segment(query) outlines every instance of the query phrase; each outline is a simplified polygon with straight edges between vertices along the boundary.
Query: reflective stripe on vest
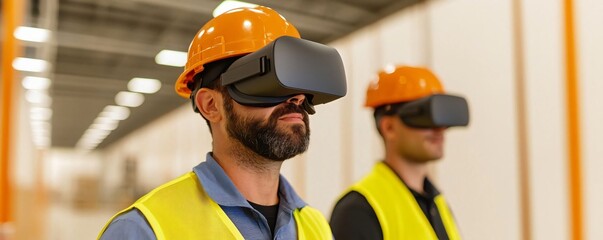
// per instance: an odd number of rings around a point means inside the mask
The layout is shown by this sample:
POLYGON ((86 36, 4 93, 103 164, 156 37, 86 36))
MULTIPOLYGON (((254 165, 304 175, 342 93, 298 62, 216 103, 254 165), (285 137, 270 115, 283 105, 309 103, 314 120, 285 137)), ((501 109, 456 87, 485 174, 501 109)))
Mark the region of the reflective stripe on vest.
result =
MULTIPOLYGON (((151 226, 158 240, 171 239, 235 239, 240 240, 244 239, 234 224, 217 203, 208 196, 194 173, 190 172, 155 189, 138 200, 133 205, 113 216, 101 231, 99 238, 115 217, 135 207, 141 211, 151 226)), ((326 220, 318 210, 307 206, 300 209, 296 209, 293 214, 297 227, 298 239, 332 239, 332 233, 326 220)))
MULTIPOLYGON (((418 239, 431 240, 437 240, 437 236, 425 215, 411 193, 399 178, 388 166, 383 163, 379 163, 373 168, 372 172, 359 182, 352 186, 351 190, 356 191, 364 196, 375 212, 380 224, 383 234, 384 240, 390 240, 394 239, 399 240, 407 239, 412 240, 418 239)), ((438 195, 434 200, 440 214, 447 233, 450 240, 456 240, 461 239, 454 220, 442 195, 438 195)))

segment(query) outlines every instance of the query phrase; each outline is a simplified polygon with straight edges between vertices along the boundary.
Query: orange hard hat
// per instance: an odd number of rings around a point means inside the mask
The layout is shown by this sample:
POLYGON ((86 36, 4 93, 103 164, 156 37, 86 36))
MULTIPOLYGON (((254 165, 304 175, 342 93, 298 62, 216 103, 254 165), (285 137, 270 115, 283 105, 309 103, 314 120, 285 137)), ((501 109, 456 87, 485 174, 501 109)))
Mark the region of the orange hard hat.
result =
POLYGON ((399 66, 392 71, 383 71, 379 72, 378 80, 370 84, 367 90, 365 106, 375 108, 384 105, 412 101, 427 96, 435 94, 440 94, 444 93, 443 86, 435 75, 428 69, 419 67, 399 66))
POLYGON ((189 46, 187 62, 182 73, 176 82, 175 87, 176 92, 183 97, 188 98, 192 90, 188 88, 188 84, 193 81, 193 77, 204 70, 204 64, 223 59, 247 54, 255 51, 263 47, 274 40, 282 36, 288 36, 300 38, 300 34, 296 28, 277 12, 267 7, 260 6, 253 8, 240 8, 231 10, 220 15, 207 22, 197 33, 189 46))

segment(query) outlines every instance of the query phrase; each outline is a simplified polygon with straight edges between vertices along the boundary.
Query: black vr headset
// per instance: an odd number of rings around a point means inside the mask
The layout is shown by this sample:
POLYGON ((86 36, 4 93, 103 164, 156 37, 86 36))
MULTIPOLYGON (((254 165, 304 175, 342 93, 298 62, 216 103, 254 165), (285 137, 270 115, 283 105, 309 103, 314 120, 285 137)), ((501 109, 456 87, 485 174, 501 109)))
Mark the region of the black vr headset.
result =
POLYGON ((267 107, 277 105, 298 94, 303 94, 307 97, 303 105, 306 111, 310 114, 315 113, 313 106, 333 101, 346 95, 346 79, 343 65, 340 55, 334 48, 307 40, 285 36, 282 36, 260 49, 238 59, 231 64, 225 72, 221 74, 222 85, 226 87, 231 97, 238 103, 250 106, 267 107))
MULTIPOLYGON (((463 97, 441 94, 437 94, 400 104, 389 109, 385 109, 384 115, 398 115, 406 125, 416 128, 434 128, 460 126, 467 126, 469 122, 469 111, 467 102, 463 97)), ((379 114, 377 111, 375 114, 379 114)))

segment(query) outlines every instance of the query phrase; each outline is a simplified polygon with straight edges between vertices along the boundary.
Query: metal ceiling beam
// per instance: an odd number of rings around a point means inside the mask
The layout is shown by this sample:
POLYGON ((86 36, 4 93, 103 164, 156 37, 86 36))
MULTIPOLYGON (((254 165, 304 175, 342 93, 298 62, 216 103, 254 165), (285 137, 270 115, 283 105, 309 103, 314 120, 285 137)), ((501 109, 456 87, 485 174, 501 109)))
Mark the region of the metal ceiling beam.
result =
MULTIPOLYGON (((130 12, 111 11, 107 10, 102 13, 106 17, 110 19, 121 20, 121 21, 142 22, 159 26, 166 25, 165 20, 155 18, 148 16, 142 16, 134 14, 127 14, 130 12)), ((91 16, 97 13, 94 8, 72 4, 65 4, 60 7, 61 14, 67 14, 72 13, 79 14, 83 16, 91 16)), ((190 26, 187 22, 183 20, 173 21, 170 23, 173 28, 180 29, 191 29, 195 30, 195 28, 190 26)), ((132 11, 130 5, 135 5, 135 3, 129 5, 124 3, 124 4, 115 5, 116 8, 129 11, 132 11)), ((78 2, 87 3, 96 3, 92 0, 78 0, 78 2)), ((62 18, 68 17, 68 15, 64 15, 62 18)), ((78 21, 70 21, 72 22, 79 23, 78 21)))
POLYGON ((354 23, 358 21, 357 19, 338 19, 331 15, 334 11, 347 13, 345 14, 364 18, 369 17, 374 17, 375 13, 367 9, 352 4, 336 1, 328 0, 330 1, 318 1, 296 0, 279 1, 267 0, 252 0, 255 4, 270 6, 281 9, 279 13, 285 9, 288 11, 298 12, 307 15, 320 15, 320 13, 327 13, 327 20, 350 23, 354 23))
MULTIPOLYGON (((322 33, 337 33, 346 32, 352 30, 353 26, 347 24, 336 22, 316 16, 308 15, 284 9, 278 9, 279 13, 284 16, 290 21, 294 23, 297 28, 322 33), (315 26, 321 26, 318 28, 315 26)), ((169 1, 161 0, 129 0, 135 2, 148 4, 185 11, 206 14, 211 16, 214 9, 218 4, 214 1, 202 1, 180 0, 173 0, 169 1)))
MULTIPOLYGON (((107 78, 94 77, 69 74, 54 74, 53 93, 55 94, 68 93, 74 89, 93 89, 98 92, 108 92, 111 96, 120 91, 123 91, 127 89, 128 80, 111 79, 107 78)), ((169 95, 173 95, 173 86, 171 82, 169 83, 162 83, 161 89, 153 96, 169 95)))
POLYGON ((66 74, 55 74, 54 77, 53 89, 64 87, 90 88, 96 89, 102 91, 120 91, 126 89, 127 81, 114 79, 102 78, 85 76, 66 74))
POLYGON ((58 32, 56 35, 58 40, 57 41, 58 46, 62 47, 89 50, 92 51, 106 52, 119 54, 132 55, 136 56, 154 58, 157 53, 162 49, 161 47, 152 45, 119 40, 113 38, 88 35, 74 33, 58 32))
POLYGON ((131 2, 141 3, 158 6, 179 10, 183 11, 192 12, 202 13, 208 15, 212 15, 213 11, 217 6, 220 3, 215 1, 210 1, 194 0, 196 1, 188 0, 172 0, 168 1, 164 0, 128 0, 131 2))

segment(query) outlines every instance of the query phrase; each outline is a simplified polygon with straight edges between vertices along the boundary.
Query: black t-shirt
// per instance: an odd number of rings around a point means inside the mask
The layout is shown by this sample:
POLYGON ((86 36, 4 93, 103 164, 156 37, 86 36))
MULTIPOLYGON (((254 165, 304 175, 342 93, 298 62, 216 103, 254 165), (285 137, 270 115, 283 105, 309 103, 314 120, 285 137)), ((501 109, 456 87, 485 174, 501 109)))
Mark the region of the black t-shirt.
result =
POLYGON ((272 235, 274 235, 275 227, 278 213, 279 205, 279 204, 274 205, 270 206, 267 206, 256 204, 252 202, 248 201, 252 207, 261 213, 266 219, 270 228, 272 235))
MULTIPOLYGON (((383 233, 377 217, 374 211, 364 196, 357 192, 353 191, 345 195, 336 205, 331 216, 330 223, 334 237, 337 239, 383 239, 383 233)), ((439 193, 426 177, 424 184, 424 195, 417 192, 409 188, 417 202, 433 228, 439 240, 447 240, 449 239, 444 226, 440 215, 436 205, 434 199, 439 193)))

